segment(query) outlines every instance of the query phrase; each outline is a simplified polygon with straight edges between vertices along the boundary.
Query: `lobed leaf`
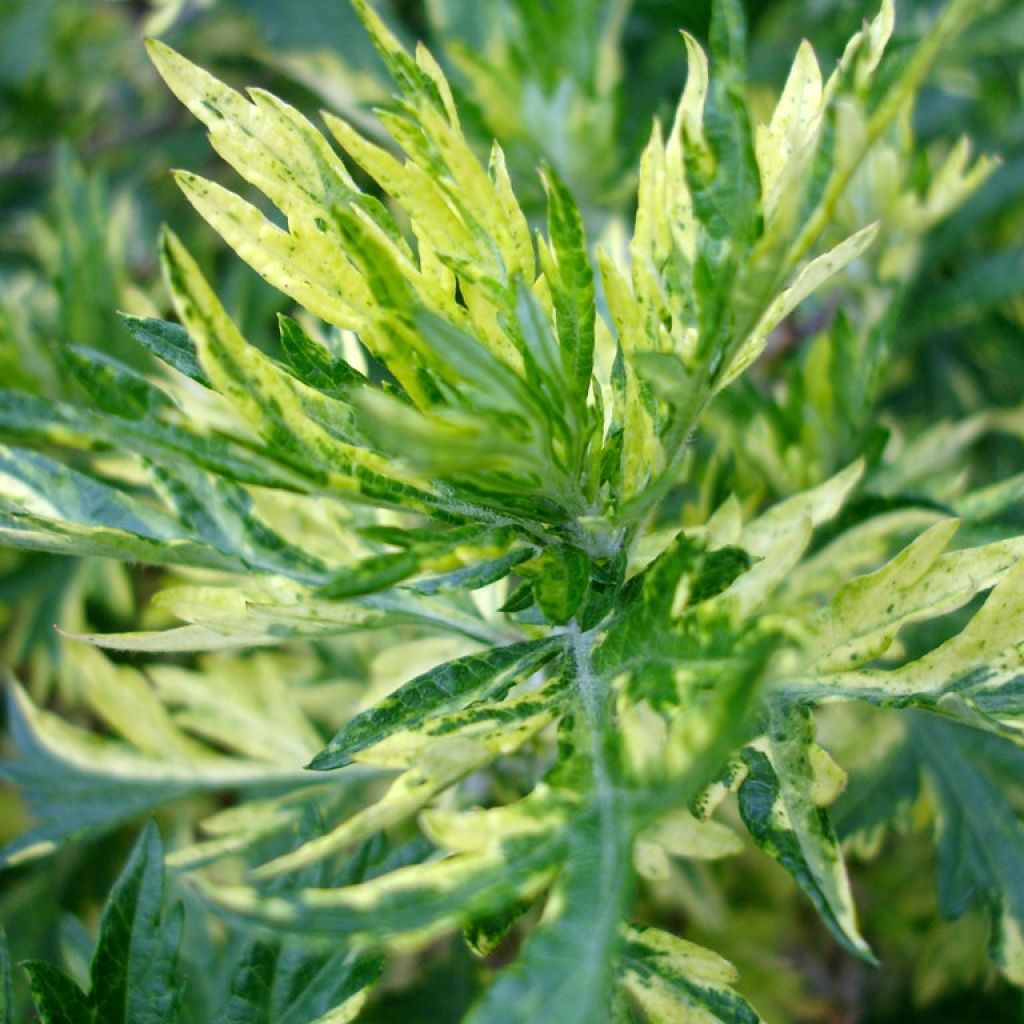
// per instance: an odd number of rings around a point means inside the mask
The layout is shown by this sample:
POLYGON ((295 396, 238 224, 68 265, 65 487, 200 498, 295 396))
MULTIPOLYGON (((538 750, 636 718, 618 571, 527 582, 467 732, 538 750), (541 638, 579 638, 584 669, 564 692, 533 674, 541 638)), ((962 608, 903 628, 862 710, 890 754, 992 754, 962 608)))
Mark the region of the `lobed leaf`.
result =
POLYGON ((525 641, 466 656, 436 667, 402 685, 381 702, 351 719, 313 760, 309 766, 321 771, 348 765, 355 755, 401 731, 415 729, 429 717, 462 706, 486 696, 502 695, 516 683, 540 669, 557 654, 561 645, 556 637, 525 641))
POLYGON ((847 950, 870 963, 876 961, 859 933, 849 882, 838 841, 827 814, 815 798, 815 776, 810 755, 814 729, 809 711, 796 705, 772 708, 767 751, 748 746, 741 753, 749 774, 739 787, 739 811, 755 842, 783 864, 811 900, 832 932, 847 950))

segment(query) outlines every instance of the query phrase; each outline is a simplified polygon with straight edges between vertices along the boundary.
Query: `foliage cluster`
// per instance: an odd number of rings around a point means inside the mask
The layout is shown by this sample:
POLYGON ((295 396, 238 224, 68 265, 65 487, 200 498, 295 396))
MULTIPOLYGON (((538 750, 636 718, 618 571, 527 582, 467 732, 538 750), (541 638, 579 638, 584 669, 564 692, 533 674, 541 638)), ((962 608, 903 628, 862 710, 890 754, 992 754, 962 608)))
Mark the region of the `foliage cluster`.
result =
MULTIPOLYGON (((262 87, 240 93, 159 41, 148 44, 157 71, 244 184, 178 170, 174 179, 193 208, 264 281, 226 303, 192 253, 210 244, 163 232, 160 265, 174 321, 146 272, 126 272, 99 186, 62 155, 55 231, 35 222, 35 243, 57 285, 27 274, 28 317, 9 302, 0 343, 7 387, 0 395, 0 539, 11 549, 8 592, 44 567, 43 588, 13 608, 7 726, 15 753, 3 764, 33 819, 0 853, 14 871, 161 811, 139 838, 91 936, 79 922, 63 926, 64 968, 27 961, 35 1010, 46 1024, 194 1020, 308 1023, 413 1020, 416 991, 437 992, 431 1018, 488 1022, 823 1020, 827 1010, 778 980, 776 952, 756 949, 780 880, 750 856, 779 865, 851 963, 877 961, 858 920, 847 863, 934 834, 939 907, 974 944, 982 916, 1004 986, 1024 985, 1024 831, 1021 815, 1024 626, 1019 393, 999 370, 1020 339, 1019 251, 978 230, 1012 234, 1021 172, 942 137, 944 109, 925 83, 964 39, 981 54, 955 71, 981 95, 993 91, 1018 14, 999 3, 953 0, 897 37, 889 0, 840 47, 829 74, 803 42, 775 96, 750 71, 780 49, 769 14, 752 49, 739 0, 714 3, 705 45, 684 31, 685 83, 679 103, 640 140, 627 69, 664 67, 658 17, 624 3, 428 5, 421 28, 438 38, 445 68, 424 45, 408 46, 367 0, 352 0, 376 55, 353 48, 350 63, 282 37, 268 56, 292 98, 325 97, 327 137, 295 106, 262 87), (715 906, 723 890, 748 909, 752 942, 715 906), (42 657, 31 639, 57 617, 65 638, 42 657), (957 247, 984 253, 984 269, 942 264, 957 247), (941 374, 950 384, 933 398, 914 393, 914 382, 941 374), (749 985, 708 943, 749 969, 749 985), (989 332, 995 357, 975 350, 979 331, 989 332)), ((10 982, 0 982, 0 1022, 15 1019, 10 982)), ((178 25, 182 10, 164 4, 155 27, 178 25)))

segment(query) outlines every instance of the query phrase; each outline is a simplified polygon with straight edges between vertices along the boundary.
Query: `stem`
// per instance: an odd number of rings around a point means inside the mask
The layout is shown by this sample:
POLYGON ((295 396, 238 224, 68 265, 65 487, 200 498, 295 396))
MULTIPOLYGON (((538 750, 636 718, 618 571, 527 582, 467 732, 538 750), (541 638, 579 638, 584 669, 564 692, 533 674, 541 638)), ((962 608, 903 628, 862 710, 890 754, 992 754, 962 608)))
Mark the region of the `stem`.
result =
POLYGON ((570 655, 574 667, 576 688, 584 714, 589 743, 595 794, 599 809, 610 808, 610 814, 601 813, 602 847, 606 825, 609 820, 614 822, 616 797, 606 754, 604 740, 606 697, 599 679, 594 675, 592 660, 593 632, 581 633, 577 622, 573 620, 566 628, 570 655))
POLYGON ((606 751, 605 739, 607 692, 603 679, 595 675, 592 660, 594 631, 581 632, 575 620, 566 627, 569 653, 574 666, 576 688, 583 714, 588 741, 594 794, 593 803, 597 835, 596 849, 578 850, 575 855, 590 858, 596 869, 596 892, 600 894, 599 933, 605 936, 608 943, 613 943, 622 909, 629 890, 629 857, 633 833, 630 819, 625 816, 613 778, 606 751))

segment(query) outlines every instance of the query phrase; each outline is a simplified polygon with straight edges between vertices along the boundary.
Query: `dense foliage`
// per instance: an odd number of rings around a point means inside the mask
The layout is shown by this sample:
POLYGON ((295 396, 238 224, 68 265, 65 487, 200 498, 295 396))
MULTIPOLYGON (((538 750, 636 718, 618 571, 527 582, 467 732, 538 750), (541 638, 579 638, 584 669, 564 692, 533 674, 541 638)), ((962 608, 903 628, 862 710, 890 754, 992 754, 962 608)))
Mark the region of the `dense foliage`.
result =
MULTIPOLYGON (((1024 985, 1024 831, 1021 824, 1024 598, 1020 400, 997 370, 1020 335, 1019 268, 981 295, 973 266, 930 304, 939 245, 984 248, 1005 270, 1020 254, 971 236, 976 202, 1008 233, 1015 192, 966 139, 920 146, 914 108, 954 47, 1020 30, 1020 15, 996 2, 953 0, 897 37, 891 1, 857 28, 826 75, 809 43, 800 44, 776 97, 751 77, 745 13, 737 0, 715 0, 705 43, 682 33, 683 96, 638 139, 627 68, 660 69, 664 42, 626 3, 497 4, 488 17, 459 2, 429 7, 448 73, 424 45, 409 47, 365 0, 352 0, 377 57, 355 48, 350 66, 279 45, 271 58, 295 99, 312 84, 339 113, 322 114, 330 139, 294 106, 262 87, 239 92, 160 41, 147 46, 156 69, 244 185, 182 169, 174 179, 195 210, 268 285, 226 305, 188 243, 164 231, 160 266, 174 321, 145 287, 126 287, 102 191, 65 152, 57 164, 56 319, 39 332, 11 306, 0 355, 11 368, 0 399, 0 539, 13 550, 7 581, 44 578, 14 609, 7 723, 14 753, 4 765, 32 819, 0 852, 3 864, 19 872, 151 816, 110 893, 92 939, 81 923, 64 923, 64 969, 36 957, 24 965, 43 1022, 451 1020, 523 1022, 824 1020, 828 1011, 778 973, 772 941, 797 915, 765 863, 776 862, 818 916, 843 963, 883 964, 913 915, 861 929, 846 861, 887 851, 917 874, 921 831, 933 830, 939 906, 962 948, 988 947, 1005 987, 1024 985), (961 324, 994 337, 991 361, 955 342, 961 324), (56 620, 64 638, 43 657, 28 639, 56 620), (914 394, 940 359, 950 395, 914 394)), ((0 1021, 14 1020, 10 982, 0 985, 0 1021)), ((981 62, 958 71, 989 89, 981 62)), ((779 49, 763 16, 763 51, 779 49)))

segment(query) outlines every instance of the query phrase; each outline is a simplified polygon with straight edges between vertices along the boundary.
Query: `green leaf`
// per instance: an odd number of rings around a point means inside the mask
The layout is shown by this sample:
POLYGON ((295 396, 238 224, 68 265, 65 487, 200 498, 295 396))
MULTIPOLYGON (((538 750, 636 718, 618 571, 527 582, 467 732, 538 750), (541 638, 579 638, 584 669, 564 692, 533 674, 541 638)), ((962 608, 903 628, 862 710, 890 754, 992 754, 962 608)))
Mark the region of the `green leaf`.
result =
POLYGON ((92 1001, 95 1019, 113 1024, 153 1024, 178 1020, 180 995, 175 977, 181 930, 181 908, 162 916, 163 888, 163 857, 159 834, 154 824, 149 823, 144 830, 110 895, 100 922, 99 935, 90 968, 92 1001))
POLYGON ((595 294, 594 275, 587 247, 582 218, 570 192, 552 168, 547 168, 543 174, 548 197, 548 230, 552 245, 554 261, 545 267, 545 275, 552 294, 564 376, 580 417, 585 413, 593 363, 595 317, 594 298, 595 294))
POLYGON ((153 318, 134 317, 128 314, 120 314, 122 320, 135 340, 171 367, 205 387, 210 387, 210 382, 199 363, 195 347, 185 329, 179 325, 153 318))
POLYGON ((162 496, 177 512, 179 520, 191 534, 225 555, 237 558, 241 565, 254 570, 278 574, 309 583, 319 583, 329 574, 323 562, 283 538, 259 516, 249 493, 241 486, 191 467, 169 468, 154 466, 152 475, 162 496))
POLYGON ((10 956, 5 929, 0 925, 0 1024, 14 1024, 14 1008, 10 956))
POLYGON ((1002 740, 937 717, 915 713, 908 716, 910 737, 938 802, 937 827, 937 869, 940 906, 945 916, 958 919, 971 904, 979 904, 992 912, 992 954, 998 966, 1013 984, 1024 985, 1024 823, 1011 801, 1011 793, 1017 792, 1024 768, 1024 754, 1002 740))
POLYGON ((299 946, 258 938, 248 940, 233 968, 228 997, 212 1019, 212 1024, 321 1024, 345 1024, 354 1019, 361 1009, 369 990, 379 978, 383 966, 379 959, 360 955, 347 950, 340 950, 329 956, 306 953, 299 946))
POLYGON ((712 239, 733 239, 740 244, 751 242, 759 229, 760 178, 754 153, 753 136, 743 91, 746 86, 746 28, 744 11, 738 0, 717 0, 713 7, 709 38, 713 69, 704 120, 704 133, 715 158, 715 173, 710 182, 691 180, 696 207, 712 239))
POLYGON ((533 594, 539 607, 549 622, 560 625, 567 623, 576 613, 586 594, 590 580, 591 566, 589 557, 580 549, 568 544, 547 546, 537 558, 526 564, 519 566, 518 573, 533 584, 533 594))
POLYGON ((19 503, 27 517, 68 523, 70 529, 100 527, 145 541, 158 542, 184 541, 188 536, 168 515, 86 474, 75 471, 55 460, 36 452, 0 447, 0 482, 9 501, 19 503))
POLYGON ((28 974, 33 1002, 43 1024, 93 1024, 94 1018, 90 1001, 74 982, 56 967, 42 961, 29 961, 22 964, 28 974))
POLYGON ((111 447, 126 449, 160 464, 200 466, 234 481, 293 490, 307 490, 310 483, 299 475, 255 452, 238 438, 230 436, 202 436, 177 426, 149 420, 128 420, 52 403, 10 391, 0 391, 0 432, 14 438, 85 449, 105 450, 111 447))
POLYGON ((177 959, 182 927, 182 906, 163 915, 163 850, 156 827, 150 822, 136 844, 109 897, 100 920, 99 933, 90 967, 91 993, 87 996, 57 968, 38 962, 27 963, 35 1004, 46 1024, 152 1024, 158 1021, 173 1024, 181 1018, 181 984, 177 975, 177 959))
POLYGON ((543 1019, 556 1024, 586 1024, 607 1018, 615 978, 614 967, 621 943, 619 924, 630 891, 629 852, 619 825, 603 818, 603 809, 577 820, 569 837, 569 850, 566 863, 549 897, 545 916, 526 942, 523 952, 513 965, 502 972, 467 1019, 467 1024, 523 1024, 543 1019))
POLYGON ((880 757, 875 756, 861 771, 851 771, 849 784, 831 808, 831 816, 837 833, 843 844, 863 855, 871 855, 877 852, 891 827, 899 830, 907 826, 912 819, 910 811, 920 794, 920 767, 911 745, 903 740, 901 729, 899 742, 880 757))
POLYGON ((304 382, 334 397, 343 397, 351 388, 368 385, 366 378, 342 359, 335 358, 324 346, 315 341, 306 333, 298 322, 280 313, 278 317, 282 348, 289 363, 299 378, 304 382))
POLYGON ((207 546, 159 508, 37 452, 0 446, 0 534, 11 546, 69 554, 98 555, 156 564, 184 564, 215 568, 234 568, 235 560, 207 546))

